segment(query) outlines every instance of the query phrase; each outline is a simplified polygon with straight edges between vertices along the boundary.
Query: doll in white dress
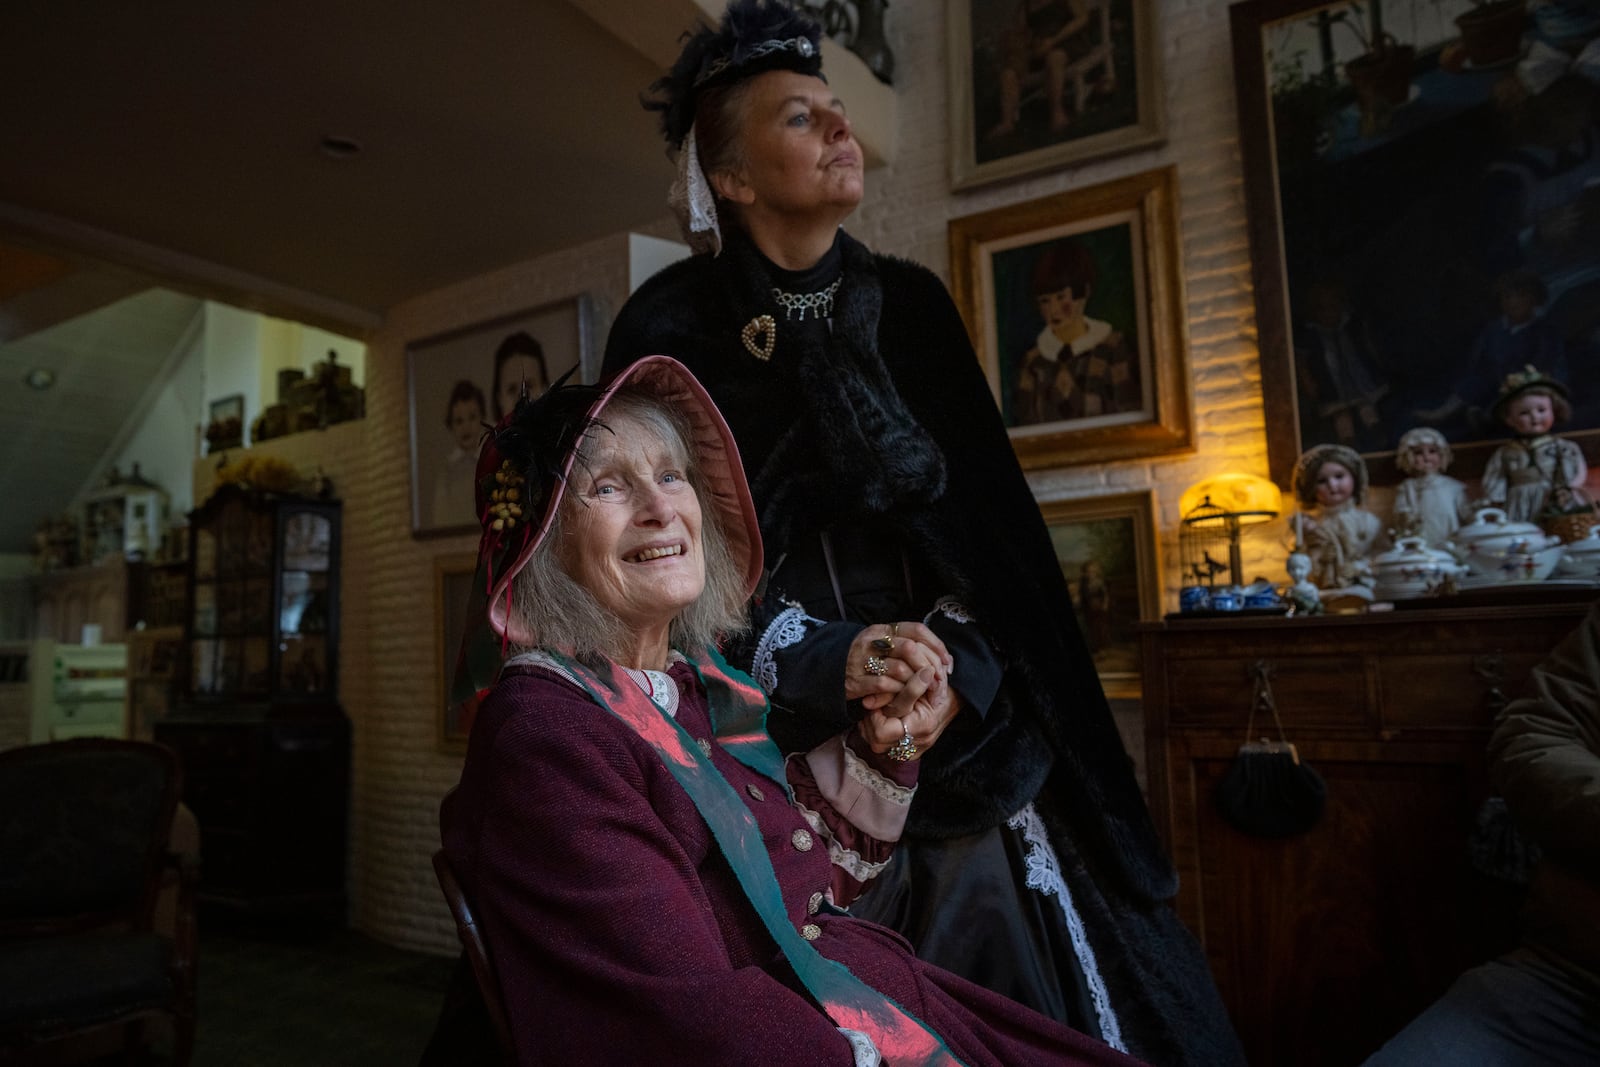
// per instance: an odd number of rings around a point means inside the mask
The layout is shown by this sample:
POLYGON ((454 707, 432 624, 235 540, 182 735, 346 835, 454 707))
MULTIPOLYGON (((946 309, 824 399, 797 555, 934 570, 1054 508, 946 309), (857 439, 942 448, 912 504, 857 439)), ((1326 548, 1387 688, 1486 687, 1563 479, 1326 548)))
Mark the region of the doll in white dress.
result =
POLYGON ((1287 557, 1286 568, 1291 584, 1284 590, 1283 598, 1291 604, 1293 614, 1300 615, 1318 614, 1322 611, 1319 590, 1309 579, 1312 568, 1312 560, 1300 550, 1295 550, 1287 557))
POLYGON ((1369 559, 1383 530, 1379 518, 1361 506, 1367 491, 1368 473, 1364 462, 1355 450, 1343 445, 1327 444, 1314 447, 1301 456, 1295 468, 1294 487, 1301 509, 1302 551, 1312 559, 1311 581, 1320 589, 1323 602, 1350 596, 1371 600, 1374 578, 1369 559))
POLYGON ((1428 546, 1443 547, 1463 524, 1471 519, 1471 513, 1466 484, 1444 473, 1452 461, 1450 445, 1439 431, 1430 427, 1416 427, 1400 437, 1395 463, 1407 476, 1396 490, 1393 506, 1393 524, 1398 536, 1420 536, 1428 546))
POLYGON ((1579 445, 1550 433, 1554 426, 1569 419, 1571 411, 1564 385, 1530 366, 1506 376, 1492 413, 1517 436, 1494 451, 1481 478, 1484 497, 1503 506, 1509 520, 1534 523, 1552 511, 1571 512, 1591 503, 1582 488, 1588 469, 1579 445))

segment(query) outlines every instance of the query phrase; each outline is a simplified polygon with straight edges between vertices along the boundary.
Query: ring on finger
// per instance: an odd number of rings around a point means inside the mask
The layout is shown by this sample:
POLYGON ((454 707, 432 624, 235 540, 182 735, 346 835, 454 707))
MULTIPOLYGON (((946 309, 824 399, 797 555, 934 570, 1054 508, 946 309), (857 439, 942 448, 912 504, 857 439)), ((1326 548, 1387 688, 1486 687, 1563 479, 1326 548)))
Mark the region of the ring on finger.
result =
POLYGON ((908 726, 902 721, 903 737, 886 752, 889 758, 901 762, 907 762, 916 758, 919 753, 919 749, 912 739, 908 726))
POLYGON ((894 642, 897 635, 898 623, 890 623, 888 633, 884 637, 873 639, 872 644, 874 651, 883 656, 892 655, 894 648, 894 642))
POLYGON ((866 661, 865 672, 870 675, 881 676, 888 674, 888 665, 883 659, 877 656, 869 656, 866 661))

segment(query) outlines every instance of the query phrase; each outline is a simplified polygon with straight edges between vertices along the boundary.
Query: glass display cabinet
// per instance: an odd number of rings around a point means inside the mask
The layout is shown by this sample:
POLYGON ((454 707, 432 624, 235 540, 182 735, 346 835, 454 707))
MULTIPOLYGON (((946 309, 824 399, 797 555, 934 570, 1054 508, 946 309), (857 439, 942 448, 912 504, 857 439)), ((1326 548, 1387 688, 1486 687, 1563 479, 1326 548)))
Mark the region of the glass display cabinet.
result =
POLYGON ((224 487, 191 516, 191 561, 188 692, 196 704, 253 700, 306 705, 337 703, 339 504, 224 487))
POLYGON ((350 728, 338 699, 340 504, 336 501, 262 492, 230 484, 217 490, 189 519, 189 575, 180 706, 155 724, 155 738, 177 751, 184 765, 184 798, 199 822, 205 844, 201 898, 256 910, 318 910, 331 919, 343 919, 346 827, 349 788, 350 728))

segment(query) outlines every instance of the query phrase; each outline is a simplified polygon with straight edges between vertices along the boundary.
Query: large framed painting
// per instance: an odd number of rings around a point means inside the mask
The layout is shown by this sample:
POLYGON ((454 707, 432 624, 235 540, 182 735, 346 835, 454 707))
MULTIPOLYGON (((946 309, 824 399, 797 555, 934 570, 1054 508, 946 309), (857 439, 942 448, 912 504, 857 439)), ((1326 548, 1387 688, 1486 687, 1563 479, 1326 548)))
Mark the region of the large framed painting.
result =
POLYGON ((951 286, 1023 467, 1033 468, 1108 461, 1193 450, 1193 434, 1174 168, 1166 168, 950 221, 951 286))
POLYGON ((407 348, 410 413, 412 536, 456 534, 475 530, 473 476, 481 434, 511 408, 524 387, 535 396, 575 367, 582 381, 594 381, 599 361, 591 342, 590 301, 582 295, 420 340, 407 348))
POLYGON ((952 0, 947 4, 952 184, 961 189, 1156 145, 1164 139, 1164 109, 1159 43, 1152 0, 952 0))
POLYGON ((1492 413, 1499 383, 1528 365, 1565 380, 1573 398, 1569 431, 1595 461, 1600 441, 1600 88, 1587 72, 1600 35, 1596 19, 1564 19, 1568 5, 1454 0, 1312 3, 1301 0, 1249 0, 1230 9, 1270 462, 1274 480, 1287 486, 1296 456, 1315 443, 1344 442, 1366 455, 1374 482, 1398 480, 1391 458, 1400 435, 1414 426, 1433 426, 1453 442, 1458 477, 1476 477, 1505 429, 1492 413))
POLYGON ((1140 643, 1136 624, 1160 618, 1160 571, 1157 547, 1154 492, 1147 490, 1076 499, 1042 502, 1040 507, 1104 689, 1111 699, 1137 699, 1140 695, 1140 643))
POLYGON ((451 699, 454 668, 466 628, 471 589, 477 561, 475 553, 438 557, 434 562, 434 640, 437 683, 434 698, 438 743, 443 751, 464 751, 471 727, 476 701, 457 703, 451 699))

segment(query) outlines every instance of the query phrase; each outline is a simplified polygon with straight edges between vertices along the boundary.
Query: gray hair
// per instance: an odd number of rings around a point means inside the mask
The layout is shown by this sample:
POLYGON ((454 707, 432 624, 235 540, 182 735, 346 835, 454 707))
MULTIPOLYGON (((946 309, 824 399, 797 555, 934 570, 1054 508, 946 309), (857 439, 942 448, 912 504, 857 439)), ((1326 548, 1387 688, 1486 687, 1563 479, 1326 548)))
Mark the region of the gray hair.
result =
MULTIPOLYGON (((600 419, 582 436, 572 470, 583 470, 595 459, 601 434, 613 432, 606 421, 631 419, 657 435, 675 455, 684 458, 685 474, 701 505, 701 547, 705 562, 705 585, 699 597, 672 621, 669 641, 673 647, 691 654, 716 643, 720 637, 742 632, 748 624, 742 566, 733 557, 723 525, 723 516, 705 490, 705 478, 690 444, 695 438, 688 419, 652 394, 635 387, 623 387, 609 400, 600 419)), ((575 508, 584 506, 569 486, 541 544, 513 583, 513 607, 539 646, 565 652, 592 666, 611 659, 632 637, 628 626, 601 605, 590 592, 567 573, 557 549, 575 508)))

